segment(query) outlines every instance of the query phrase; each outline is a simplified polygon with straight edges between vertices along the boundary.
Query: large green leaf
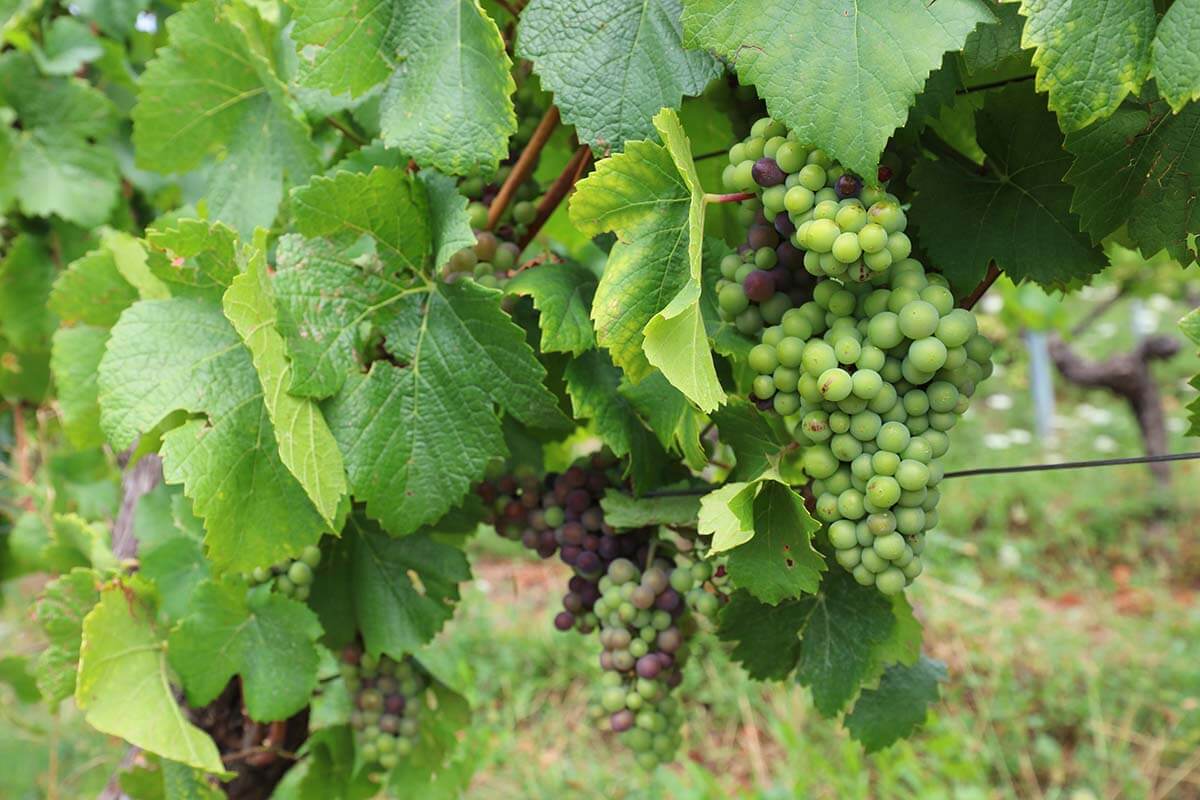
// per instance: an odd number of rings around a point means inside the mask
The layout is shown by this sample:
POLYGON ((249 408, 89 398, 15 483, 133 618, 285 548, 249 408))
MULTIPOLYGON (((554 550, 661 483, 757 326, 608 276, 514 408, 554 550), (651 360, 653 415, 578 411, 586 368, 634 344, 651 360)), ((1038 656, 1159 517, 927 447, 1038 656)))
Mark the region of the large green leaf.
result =
POLYGON ((208 178, 206 200, 211 218, 229 223, 247 235, 257 226, 270 227, 284 196, 284 186, 304 182, 319 166, 305 117, 274 70, 272 56, 257 30, 257 14, 238 3, 223 4, 217 0, 197 0, 168 18, 169 46, 159 49, 139 81, 138 102, 132 113, 135 149, 139 166, 164 173, 183 172, 198 167, 208 155, 218 158, 208 178))
POLYGON ((235 327, 249 351, 263 390, 263 401, 274 429, 281 460, 299 482, 322 517, 332 525, 340 503, 347 491, 344 466, 336 443, 319 409, 313 400, 288 394, 293 367, 285 354, 284 341, 276 327, 276 313, 271 285, 266 272, 265 255, 257 249, 243 273, 233 280, 223 299, 225 315, 235 327))
POLYGON ((10 51, 0 58, 0 125, 5 130, 0 136, 0 211, 13 199, 22 213, 32 216, 56 215, 86 227, 104 223, 118 199, 119 181, 115 152, 108 140, 116 130, 115 107, 101 92, 76 79, 47 77, 39 73, 31 55, 10 51), (15 127, 2 109, 6 106, 16 113, 15 127))
POLYGON ((208 735, 188 721, 175 699, 167 663, 166 640, 154 626, 152 613, 138 589, 131 585, 118 582, 104 588, 97 604, 83 621, 79 669, 75 700, 89 724, 104 733, 120 737, 143 750, 210 772, 224 772, 217 746, 208 735))
POLYGON ((774 605, 782 600, 816 592, 826 566, 823 557, 812 547, 812 537, 821 525, 807 513, 802 497, 782 483, 771 480, 764 482, 753 503, 754 533, 750 540, 730 550, 728 556, 728 569, 735 586, 748 590, 757 600, 774 605))
POLYGON ((925 721, 929 706, 939 699, 939 683, 946 679, 945 664, 922 656, 919 661, 912 665, 894 664, 883 673, 877 688, 865 689, 844 721, 852 736, 863 744, 867 752, 874 752, 910 735, 925 721))
POLYGON ((931 3, 888 0, 859 0, 851 5, 839 0, 816 0, 801 7, 787 0, 684 0, 685 45, 709 48, 733 64, 742 84, 754 84, 771 114, 787 124, 804 141, 825 149, 858 174, 874 176, 878 157, 891 134, 908 117, 908 111, 931 71, 941 64, 944 52, 960 49, 976 25, 994 20, 983 0, 940 0, 931 3))
POLYGON ((505 452, 497 406, 528 426, 558 428, 566 425, 555 398, 541 385, 546 373, 525 341, 524 333, 500 308, 500 294, 467 281, 457 284, 412 284, 349 261, 326 242, 289 240, 281 247, 275 285, 283 316, 293 321, 284 327, 299 381, 324 389, 342 382, 340 390, 325 409, 329 423, 345 459, 352 492, 391 532, 404 533, 436 520, 457 504, 482 474, 488 460, 505 452), (391 360, 376 360, 365 375, 356 369, 369 328, 379 332, 391 360), (323 370, 321 380, 311 380, 315 370, 323 370))
POLYGON ((1152 47, 1153 73, 1160 93, 1177 113, 1189 102, 1200 100, 1200 49, 1196 45, 1196 33, 1200 26, 1200 0, 1175 0, 1167 10, 1158 25, 1152 47))
POLYGON ((245 584, 235 579, 219 583, 211 581, 200 584, 193 596, 189 613, 171 633, 168 641, 170 662, 181 679, 191 705, 203 706, 215 699, 234 676, 240 674, 246 708, 251 719, 262 722, 286 719, 307 705, 317 684, 318 658, 316 642, 323 632, 316 615, 301 603, 265 588, 248 593, 245 584))
MULTIPOLYGON (((294 556, 329 528, 282 459, 263 390, 251 353, 224 315, 217 298, 173 297, 167 300, 142 300, 125 311, 114 329, 99 370, 99 393, 102 426, 113 445, 124 449, 179 410, 195 416, 163 435, 162 454, 166 481, 183 484, 206 528, 209 557, 223 569, 248 570, 294 556)), ((199 257, 192 266, 213 281, 225 280, 222 261, 212 264, 199 257)))
POLYGON ((599 151, 621 150, 627 140, 648 138, 654 131, 651 120, 663 108, 678 108, 683 96, 700 94, 708 82, 720 74, 720 65, 707 53, 684 50, 681 39, 681 0, 534 0, 522 11, 518 32, 519 55, 532 61, 543 87, 553 93, 564 120, 576 126, 580 139, 599 151))
POLYGON ((351 516, 341 539, 318 570, 313 598, 327 629, 360 630, 367 650, 375 654, 384 653, 399 658, 415 650, 433 638, 449 619, 459 598, 458 584, 471 578, 469 566, 462 549, 438 541, 424 532, 396 538, 389 536, 373 521, 358 513, 351 516))
POLYGON ((1035 49, 1032 61, 1037 68, 1036 86, 1039 91, 1049 91, 1049 107, 1056 112, 1062 129, 1069 132, 1080 129, 1113 113, 1128 94, 1137 92, 1148 75, 1156 18, 1153 0, 1007 0, 1020 3, 1020 11, 1026 18, 1022 36, 1022 46, 1035 49))
POLYGON ((1096 242, 1124 225, 1129 235, 1147 257, 1165 249, 1172 257, 1186 265, 1196 259, 1196 249, 1189 238, 1200 231, 1200 212, 1196 209, 1200 191, 1200 105, 1190 103, 1178 114, 1172 114, 1165 103, 1159 102, 1146 105, 1125 104, 1113 116, 1067 138, 1066 146, 1076 158, 1064 179, 1075 188, 1070 208, 1078 214, 1084 228, 1096 242))
POLYGON ((292 192, 296 230, 308 237, 325 237, 340 244, 352 244, 365 234, 375 243, 375 255, 390 268, 418 271, 423 267, 432 247, 432 235, 429 224, 430 206, 424 183, 398 168, 376 167, 368 173, 337 172, 333 177, 319 177, 292 192))
POLYGON ((547 263, 521 272, 506 285, 505 290, 511 294, 530 296, 540 315, 541 342, 540 347, 543 352, 565 352, 576 356, 594 347, 595 340, 590 319, 590 310, 598 279, 590 270, 570 262, 561 264, 547 263))
POLYGON ((784 678, 795 667, 799 682, 811 689, 815 706, 825 717, 839 713, 857 692, 877 664, 875 650, 886 644, 896 623, 889 600, 873 588, 859 586, 846 570, 834 569, 825 572, 817 595, 783 601, 774 607, 759 602, 747 592, 739 591, 721 617, 720 637, 737 643, 732 655, 744 664, 752 677, 784 678))
POLYGON ((590 236, 613 230, 618 236, 597 289, 592 311, 599 343, 610 351, 614 361, 636 383, 649 375, 653 365, 702 410, 711 411, 726 399, 716 374, 701 311, 701 250, 703 245, 704 195, 691 160, 690 150, 675 112, 665 109, 654 120, 666 146, 642 141, 628 142, 625 152, 600 162, 594 174, 580 183, 569 204, 572 221, 590 236))
POLYGON ((508 139, 518 128, 511 97, 516 86, 510 74, 511 64, 498 28, 475 0, 383 0, 367 4, 348 0, 295 0, 296 16, 293 34, 303 67, 301 80, 306 86, 359 96, 383 83, 379 114, 385 144, 401 149, 419 163, 452 174, 466 174, 481 169, 491 171, 508 152, 508 139))
POLYGON ((1079 221, 1071 211, 1071 189, 1063 181, 1071 156, 1062 149, 1062 136, 1053 116, 1028 84, 1015 84, 989 94, 977 117, 978 143, 987 156, 984 170, 946 159, 920 161, 913 170, 912 180, 920 191, 913 202, 912 216, 933 266, 943 271, 957 293, 968 293, 984 275, 991 260, 1015 281, 1030 279, 1046 285, 1061 285, 1087 278, 1104 267, 1107 261, 1079 230, 1079 221))

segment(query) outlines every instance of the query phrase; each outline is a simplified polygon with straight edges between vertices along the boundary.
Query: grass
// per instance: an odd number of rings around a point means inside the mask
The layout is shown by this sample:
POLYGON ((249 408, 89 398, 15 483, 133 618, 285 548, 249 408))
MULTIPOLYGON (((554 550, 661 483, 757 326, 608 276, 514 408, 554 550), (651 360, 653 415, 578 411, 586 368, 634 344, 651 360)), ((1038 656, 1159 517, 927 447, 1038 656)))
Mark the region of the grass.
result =
MULTIPOLYGON (((471 544, 476 579, 465 589, 460 611, 429 653, 468 695, 477 713, 463 745, 476 767, 468 798, 799 798, 1046 799, 1200 798, 1200 501, 1195 491, 1200 463, 1174 464, 1172 488, 1160 491, 1144 467, 954 479, 944 482, 940 530, 930 538, 926 569, 910 596, 926 628, 926 650, 948 664, 950 679, 925 728, 912 739, 869 757, 834 724, 818 717, 803 688, 750 682, 712 638, 701 639, 683 690, 688 703, 684 751, 678 763, 646 774, 615 741, 592 729, 586 711, 598 671, 595 639, 555 632, 550 622, 567 576, 562 565, 531 560, 511 544, 488 534, 471 544)), ((965 420, 955 430, 947 469, 1140 453, 1140 438, 1127 408, 1107 395, 1058 385, 1059 425, 1055 441, 1037 442, 1022 351, 1001 315, 986 319, 989 334, 1008 343, 999 353, 1001 367, 965 420)), ((118 743, 88 730, 68 703, 57 715, 17 703, 0 683, 0 798, 93 797, 124 750, 118 743)), ((1175 450, 1196 449, 1181 433, 1189 394, 1182 381, 1200 370, 1192 348, 1160 368, 1175 450)), ((32 586, 8 587, 0 627, 5 652, 31 652, 36 646, 26 615, 32 586)), ((1119 304, 1096 325, 1080 347, 1096 357, 1128 345, 1128 308, 1119 304)), ((1157 304, 1160 331, 1168 333, 1184 309, 1157 304)))

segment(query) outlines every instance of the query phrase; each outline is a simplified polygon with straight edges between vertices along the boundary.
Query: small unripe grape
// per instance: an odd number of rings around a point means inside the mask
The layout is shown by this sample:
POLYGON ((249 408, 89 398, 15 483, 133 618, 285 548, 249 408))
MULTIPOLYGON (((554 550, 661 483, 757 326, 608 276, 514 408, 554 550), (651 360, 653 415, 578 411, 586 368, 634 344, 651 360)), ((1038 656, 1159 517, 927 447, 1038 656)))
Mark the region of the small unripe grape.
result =
POLYGON ((876 586, 880 592, 886 595, 893 595, 901 593, 907 583, 905 575, 901 570, 895 567, 891 567, 876 576, 876 586))

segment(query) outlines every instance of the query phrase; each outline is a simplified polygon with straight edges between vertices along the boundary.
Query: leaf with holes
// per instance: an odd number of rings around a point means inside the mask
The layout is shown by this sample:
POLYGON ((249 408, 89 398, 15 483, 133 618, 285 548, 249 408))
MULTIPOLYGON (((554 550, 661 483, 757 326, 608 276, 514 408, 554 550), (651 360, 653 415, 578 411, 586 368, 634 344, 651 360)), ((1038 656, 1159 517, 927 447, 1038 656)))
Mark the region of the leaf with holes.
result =
POLYGON ((735 585, 750 592, 757 600, 774 605, 782 600, 816 592, 826 566, 823 558, 812 546, 812 536, 821 526, 810 516, 801 497, 783 483, 770 480, 764 482, 753 502, 753 538, 730 550, 728 556, 728 570, 735 585))

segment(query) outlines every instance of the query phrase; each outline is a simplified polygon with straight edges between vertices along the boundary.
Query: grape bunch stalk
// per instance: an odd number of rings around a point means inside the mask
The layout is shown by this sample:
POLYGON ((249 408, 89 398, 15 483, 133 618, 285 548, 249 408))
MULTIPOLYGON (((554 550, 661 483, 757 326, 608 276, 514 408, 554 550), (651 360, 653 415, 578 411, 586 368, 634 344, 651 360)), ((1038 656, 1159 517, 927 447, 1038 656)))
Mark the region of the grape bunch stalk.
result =
MULTIPOLYGON (((889 595, 899 593, 921 573, 925 534, 938 524, 939 483, 944 473, 939 460, 949 449, 948 433, 967 408, 979 382, 990 376, 992 347, 969 310, 958 308, 946 280, 913 257, 903 205, 881 185, 871 187, 818 150, 802 145, 781 123, 766 117, 755 122, 748 139, 733 146, 724 176, 727 186, 757 193, 746 205, 758 220, 768 220, 800 256, 788 256, 816 281, 809 299, 794 305, 790 296, 777 293, 771 253, 754 249, 754 269, 746 270, 745 255, 727 257, 717 299, 724 315, 742 331, 760 337, 747 358, 753 372, 752 397, 762 410, 771 409, 793 420, 795 440, 805 446, 802 463, 812 481, 817 517, 825 523, 836 561, 862 583, 889 595)), ((758 222, 750 228, 751 240, 771 241, 758 222)), ((880 185, 892 175, 892 167, 884 165, 876 173, 880 185)))
POLYGON ((561 473, 550 473, 540 479, 529 470, 518 470, 517 474, 492 476, 476 487, 476 492, 489 508, 486 519, 503 536, 520 541, 545 560, 556 555, 574 571, 562 601, 563 609, 555 618, 554 625, 561 630, 576 628, 585 633, 595 629, 597 621, 592 609, 599 596, 598 583, 613 560, 646 555, 652 528, 618 532, 605 523, 600 501, 609 488, 622 486, 617 460, 605 451, 582 460, 561 473))
POLYGON ((314 571, 321 563, 321 551, 317 546, 311 545, 304 548, 299 558, 279 563, 268 568, 260 566, 244 576, 252 586, 256 586, 270 583, 275 591, 303 602, 308 599, 314 577, 314 571))
POLYGON ((351 713, 351 726, 355 733, 357 750, 364 762, 386 769, 393 768, 414 749, 419 732, 421 712, 424 705, 424 696, 430 685, 429 677, 413 659, 394 660, 385 654, 377 658, 363 651, 360 646, 352 645, 342 650, 340 668, 343 680, 354 699, 354 709, 351 713))

